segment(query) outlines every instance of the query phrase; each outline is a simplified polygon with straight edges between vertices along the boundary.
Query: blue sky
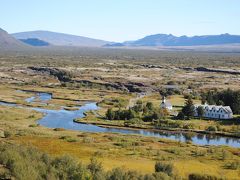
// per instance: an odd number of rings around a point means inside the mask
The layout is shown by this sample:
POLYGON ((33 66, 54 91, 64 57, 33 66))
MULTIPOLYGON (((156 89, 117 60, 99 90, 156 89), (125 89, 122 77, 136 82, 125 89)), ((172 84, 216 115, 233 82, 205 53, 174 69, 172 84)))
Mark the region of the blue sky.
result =
POLYGON ((146 35, 161 33, 180 35, 191 35, 220 34, 225 33, 236 34, 240 34, 240 0, 1 0, 0 23, 0 27, 11 33, 32 30, 47 30, 67 33, 114 41, 121 41, 139 39, 146 35))

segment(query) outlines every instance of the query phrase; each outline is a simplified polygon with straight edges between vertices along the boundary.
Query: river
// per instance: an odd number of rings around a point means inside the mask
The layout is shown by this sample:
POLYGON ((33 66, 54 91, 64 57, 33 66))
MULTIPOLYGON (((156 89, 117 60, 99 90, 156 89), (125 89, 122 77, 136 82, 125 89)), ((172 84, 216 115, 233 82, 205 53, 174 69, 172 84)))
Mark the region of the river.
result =
MULTIPOLYGON (((146 136, 163 138, 183 142, 191 141, 193 144, 202 145, 225 145, 233 147, 237 147, 240 148, 240 139, 238 138, 227 137, 218 135, 214 135, 194 133, 179 132, 163 131, 159 131, 127 129, 106 127, 100 127, 95 125, 87 124, 75 123, 73 120, 77 118, 84 118, 84 112, 92 110, 96 110, 100 108, 93 102, 89 102, 82 106, 74 107, 78 110, 72 110, 70 111, 63 108, 59 110, 52 110, 41 108, 31 108, 32 109, 45 114, 42 119, 38 120, 38 124, 50 128, 62 128, 70 130, 75 130, 87 132, 94 132, 111 133, 132 134, 136 134, 146 136)), ((52 99, 52 94, 47 93, 35 92, 35 95, 31 97, 26 99, 26 102, 33 103, 37 100, 44 104, 48 103, 48 101, 52 99)), ((0 105, 17 107, 22 108, 28 108, 30 107, 23 107, 19 105, 11 103, 1 102, 0 101, 0 105)))

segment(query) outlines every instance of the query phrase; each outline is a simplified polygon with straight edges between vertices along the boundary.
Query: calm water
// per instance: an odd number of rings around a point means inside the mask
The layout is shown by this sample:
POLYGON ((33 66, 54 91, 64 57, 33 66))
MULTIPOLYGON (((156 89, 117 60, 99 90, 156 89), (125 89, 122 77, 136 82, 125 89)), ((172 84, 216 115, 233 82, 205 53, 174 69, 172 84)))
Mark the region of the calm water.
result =
MULTIPOLYGON (((91 110, 97 110, 98 106, 94 103, 88 103, 83 106, 77 108, 79 109, 74 111, 69 111, 62 108, 61 110, 51 110, 40 108, 30 108, 32 109, 45 114, 45 116, 37 122, 41 125, 50 128, 62 128, 72 130, 76 130, 88 132, 104 132, 111 133, 134 134, 138 134, 146 136, 156 137, 169 139, 179 141, 181 142, 192 141, 192 143, 200 145, 226 145, 234 147, 240 147, 240 139, 236 138, 216 136, 217 135, 209 135, 193 133, 171 132, 167 131, 163 131, 159 132, 147 130, 131 130, 127 129, 109 128, 100 127, 95 125, 82 124, 73 122, 74 119, 84 117, 84 112, 91 110)), ((27 102, 32 103, 37 99, 45 103, 51 99, 53 95, 46 93, 36 93, 36 96, 26 99, 27 102)), ((1 102, 0 101, 0 105, 14 106, 19 107, 18 105, 1 102)))
POLYGON ((25 99, 26 102, 31 103, 38 100, 43 103, 45 103, 50 100, 52 99, 52 94, 48 93, 41 92, 27 91, 21 90, 17 90, 17 92, 30 92, 35 94, 36 95, 29 98, 25 99))

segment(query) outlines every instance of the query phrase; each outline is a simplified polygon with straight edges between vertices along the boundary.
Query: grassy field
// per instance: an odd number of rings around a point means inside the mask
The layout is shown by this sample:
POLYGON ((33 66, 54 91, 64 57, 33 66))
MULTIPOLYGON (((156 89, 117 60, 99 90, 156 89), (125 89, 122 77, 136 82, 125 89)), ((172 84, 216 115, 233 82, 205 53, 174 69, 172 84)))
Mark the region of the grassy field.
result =
MULTIPOLYGON (((154 163, 159 160, 166 162, 173 163, 176 172, 182 177, 186 178, 191 173, 206 173, 216 176, 238 178, 240 171, 226 168, 226 164, 240 160, 239 150, 237 149, 226 147, 201 147, 189 144, 174 142, 162 139, 129 135, 93 133, 86 133, 73 131, 48 129, 40 126, 36 126, 36 120, 40 118, 42 114, 23 108, 6 107, 0 106, 0 110, 1 114, 0 119, 1 127, 1 131, 7 132, 8 137, 0 140, 16 144, 22 144, 26 146, 33 146, 53 156, 65 155, 67 154, 72 156, 82 162, 88 163, 91 157, 95 156, 102 162, 105 169, 108 170, 117 167, 122 167, 126 169, 135 170, 144 173, 150 173, 154 171, 154 163)), ((7 96, 9 99, 16 98, 10 94, 2 95, 3 100, 7 96)), ((202 121, 194 120, 198 123, 203 124, 202 121)), ((27 98, 23 94, 21 98, 27 98)), ((66 91, 69 95, 70 90, 66 91)), ((13 87, 5 87, 10 89, 13 87)), ((45 89, 37 89, 40 90, 47 90, 45 89)))
MULTIPOLYGON (((187 177, 189 173, 205 173, 221 177, 232 177, 232 179, 239 177, 239 171, 225 168, 226 164, 240 160, 238 150, 230 148, 218 147, 200 147, 168 142, 168 141, 151 138, 128 136, 126 139, 126 136, 110 134, 85 134, 79 133, 76 135, 70 135, 65 139, 61 139, 62 136, 58 138, 47 137, 25 136, 20 138, 14 137, 9 140, 11 142, 34 146, 45 152, 55 156, 68 154, 88 164, 90 157, 95 156, 102 162, 105 169, 107 170, 116 167, 123 167, 127 169, 139 171, 143 173, 150 173, 154 171, 154 163, 158 160, 173 163, 176 171, 183 177, 187 177), (73 136, 75 141, 71 143, 73 136)), ((66 134, 62 132, 61 135, 66 134)))
MULTIPOLYGON (((118 121, 107 121, 103 118, 108 108, 119 109, 116 101, 120 99, 123 104, 122 108, 127 107, 131 99, 136 99, 138 90, 146 90, 147 95, 141 99, 144 103, 152 102, 155 107, 159 107, 161 100, 158 90, 171 83, 178 87, 179 93, 171 95, 168 99, 174 107, 174 112, 179 111, 185 102, 186 89, 191 90, 195 98, 193 103, 200 104, 199 96, 202 90, 216 88, 220 90, 230 88, 239 90, 239 75, 221 73, 203 72, 183 69, 189 67, 193 68, 201 66, 213 68, 220 68, 240 70, 240 56, 236 54, 178 53, 173 52, 117 50, 113 53, 107 50, 100 49, 95 51, 91 49, 85 49, 80 52, 49 52, 45 51, 37 54, 30 52, 15 54, 0 54, 0 101, 16 103, 23 106, 22 108, 0 106, 0 135, 5 137, 0 139, 1 143, 19 144, 26 146, 32 146, 55 157, 67 154, 84 163, 89 163, 91 157, 97 157, 103 164, 104 169, 108 170, 117 167, 138 171, 142 173, 154 173, 154 166, 156 161, 172 163, 174 167, 174 172, 178 174, 185 180, 190 173, 208 174, 227 179, 238 179, 240 175, 240 168, 233 165, 240 163, 240 156, 239 149, 229 147, 199 146, 189 143, 181 143, 164 139, 131 135, 126 135, 110 133, 88 133, 58 129, 51 129, 37 125, 37 120, 41 118, 43 114, 28 109, 28 107, 39 107, 51 109, 59 109, 63 106, 70 110, 87 102, 97 102, 101 108, 95 112, 88 112, 86 117, 80 120, 88 123, 95 122, 113 125, 124 126, 124 120, 118 121), (45 106, 39 102, 27 103, 25 99, 31 97, 33 93, 18 92, 15 90, 31 90, 52 93, 53 97, 45 106), (64 72, 68 72, 72 78, 70 82, 62 82, 57 77, 46 72, 31 71, 28 66, 56 68, 64 72), (154 66, 149 68, 145 64, 154 66), (126 88, 132 92, 127 92, 126 88)), ((239 124, 233 122, 192 119, 187 121, 177 121, 183 125, 190 124, 197 130, 204 130, 210 126, 220 126, 222 132, 239 132, 239 124)), ((145 127, 153 128, 152 124, 148 122, 141 125, 145 127)), ((0 165, 0 172, 9 170, 0 165)), ((176 122, 169 115, 166 120, 176 122)))

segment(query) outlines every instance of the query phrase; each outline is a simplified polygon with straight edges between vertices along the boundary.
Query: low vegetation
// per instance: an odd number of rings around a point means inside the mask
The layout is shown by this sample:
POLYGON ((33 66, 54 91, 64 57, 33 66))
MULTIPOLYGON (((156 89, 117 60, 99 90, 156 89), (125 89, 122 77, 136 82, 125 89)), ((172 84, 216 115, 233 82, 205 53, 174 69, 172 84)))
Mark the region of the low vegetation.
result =
POLYGON ((103 168, 102 164, 97 159, 93 157, 88 165, 85 165, 79 162, 68 156, 62 156, 53 158, 46 154, 41 152, 36 149, 28 147, 21 146, 10 144, 6 144, 0 143, 0 150, 1 151, 0 158, 0 164, 5 168, 5 172, 0 172, 0 179, 10 179, 15 178, 21 180, 30 179, 34 180, 47 179, 62 179, 60 180, 74 179, 78 180, 83 179, 109 180, 120 179, 137 179, 142 180, 149 179, 153 180, 166 179, 175 179, 176 175, 173 175, 173 166, 166 164, 162 164, 161 162, 157 162, 155 166, 155 173, 142 175, 136 171, 131 171, 121 168, 116 168, 106 172, 103 168))
MULTIPOLYGON (((192 113, 192 104, 201 103, 201 98, 209 103, 227 105, 231 106, 234 112, 238 113, 239 89, 239 80, 237 75, 213 72, 196 71, 196 67, 240 69, 239 55, 233 54, 170 52, 127 50, 88 49, 88 48, 75 51, 64 51, 49 52, 44 50, 38 54, 31 52, 4 54, 0 54, 0 101, 16 103, 25 107, 21 108, 0 106, 0 179, 94 179, 118 180, 137 179, 151 180, 158 179, 188 179, 192 180, 205 179, 239 179, 240 149, 222 146, 198 146, 190 142, 194 132, 186 133, 187 144, 159 138, 109 133, 91 133, 72 131, 61 128, 50 129, 37 124, 37 120, 44 115, 28 109, 27 106, 51 109, 59 109, 63 107, 67 110, 76 110, 75 107, 90 101, 97 102, 100 108, 98 111, 87 112, 85 118, 74 120, 86 123, 93 123, 106 126, 148 128, 191 131, 200 131, 212 134, 217 133, 240 137, 240 124, 237 114, 233 120, 221 120, 217 121, 203 118, 193 118, 192 113), (16 90, 32 90, 52 93, 53 97, 48 103, 42 104, 38 101, 31 104, 23 101, 27 98, 32 97, 32 93, 16 92, 16 90), (173 106, 173 114, 158 108, 161 101, 159 91, 166 96, 173 106), (51 69, 56 69, 58 73, 41 72, 35 68, 47 67, 51 69), (147 92, 144 96, 139 98, 137 94, 142 91, 147 92), (225 99, 231 99, 230 103, 225 99), (176 112, 180 112, 176 118, 176 112)), ((203 112, 199 108, 197 112, 203 112)))

